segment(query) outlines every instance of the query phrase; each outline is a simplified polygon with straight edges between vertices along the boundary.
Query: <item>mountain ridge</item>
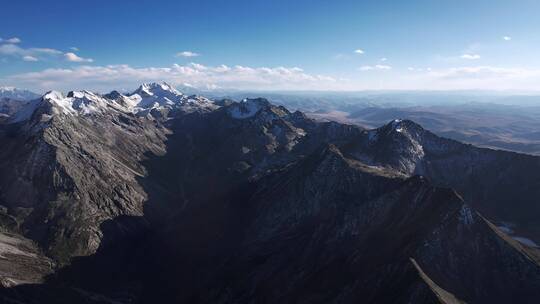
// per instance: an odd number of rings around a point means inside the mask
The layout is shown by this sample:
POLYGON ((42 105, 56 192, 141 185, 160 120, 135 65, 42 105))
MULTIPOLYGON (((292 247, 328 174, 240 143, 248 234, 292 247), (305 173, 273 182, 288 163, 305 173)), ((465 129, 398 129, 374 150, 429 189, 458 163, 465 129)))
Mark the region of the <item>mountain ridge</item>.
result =
POLYGON ((522 303, 533 303, 540 286, 540 269, 535 248, 518 242, 490 222, 512 221, 519 233, 536 241, 540 240, 535 184, 540 174, 538 157, 478 148, 439 137, 410 120, 394 120, 374 130, 332 122, 319 122, 263 99, 227 100, 214 101, 200 96, 186 96, 164 84, 141 85, 131 96, 114 92, 104 95, 83 91, 46 94, 25 118, 0 123, 0 141, 6 148, 0 151, 0 202, 6 223, 1 226, 6 232, 30 239, 45 254, 37 256, 38 262, 55 261, 48 271, 30 275, 35 285, 15 285, 0 292, 6 299, 32 301, 45 294, 43 301, 59 302, 94 301, 96 295, 111 301, 227 302, 247 303, 265 301, 296 302, 363 301, 369 303, 435 303, 441 289, 468 303, 503 303, 519 292, 522 303), (151 102, 141 104, 138 92, 151 97, 151 102), (508 176, 493 173, 498 171, 507 172, 508 176), (511 204, 516 210, 507 212, 511 204))

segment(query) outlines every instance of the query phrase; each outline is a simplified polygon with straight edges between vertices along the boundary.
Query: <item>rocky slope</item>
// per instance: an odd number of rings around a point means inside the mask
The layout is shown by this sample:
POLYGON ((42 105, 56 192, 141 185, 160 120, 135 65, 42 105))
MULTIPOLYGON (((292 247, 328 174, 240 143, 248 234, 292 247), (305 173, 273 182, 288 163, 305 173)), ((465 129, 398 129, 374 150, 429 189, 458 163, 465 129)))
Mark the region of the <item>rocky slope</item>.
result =
POLYGON ((346 149, 351 156, 377 166, 389 166, 408 175, 419 174, 428 177, 435 185, 454 188, 473 206, 494 221, 515 223, 520 231, 536 242, 540 243, 540 222, 538 218, 540 207, 536 200, 540 195, 540 158, 523 154, 479 148, 436 136, 410 120, 396 120, 380 128, 367 132, 352 140, 346 149))
POLYGON ((439 303, 505 303, 512 301, 535 303, 540 296, 540 265, 534 242, 540 239, 538 193, 540 178, 540 160, 536 157, 478 148, 436 136, 411 121, 396 120, 374 131, 332 122, 320 123, 262 99, 213 101, 199 96, 185 96, 168 84, 145 84, 131 94, 112 93, 103 95, 85 91, 67 93, 50 92, 13 110, 0 125, 0 188, 1 222, 8 262, 12 269, 0 268, 5 288, 0 293, 5 301, 28 303, 130 303, 134 302, 223 303, 285 302, 290 303, 439 303), (534 243, 523 243, 496 226, 510 222, 517 233, 534 243))

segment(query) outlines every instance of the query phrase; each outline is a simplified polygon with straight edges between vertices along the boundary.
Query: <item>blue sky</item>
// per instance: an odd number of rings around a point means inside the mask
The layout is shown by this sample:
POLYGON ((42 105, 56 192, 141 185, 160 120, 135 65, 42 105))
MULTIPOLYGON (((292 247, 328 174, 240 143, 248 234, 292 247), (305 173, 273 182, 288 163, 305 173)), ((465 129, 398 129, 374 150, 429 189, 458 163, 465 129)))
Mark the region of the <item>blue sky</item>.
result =
POLYGON ((199 87, 248 89, 303 90, 431 89, 534 90, 540 89, 540 2, 531 0, 423 1, 324 1, 320 0, 272 1, 99 1, 11 1, 3 4, 3 13, 0 21, 0 85, 11 85, 41 91, 52 89, 68 90, 85 88, 102 91, 114 88, 129 89, 144 81, 165 80, 177 85, 185 84, 199 87))

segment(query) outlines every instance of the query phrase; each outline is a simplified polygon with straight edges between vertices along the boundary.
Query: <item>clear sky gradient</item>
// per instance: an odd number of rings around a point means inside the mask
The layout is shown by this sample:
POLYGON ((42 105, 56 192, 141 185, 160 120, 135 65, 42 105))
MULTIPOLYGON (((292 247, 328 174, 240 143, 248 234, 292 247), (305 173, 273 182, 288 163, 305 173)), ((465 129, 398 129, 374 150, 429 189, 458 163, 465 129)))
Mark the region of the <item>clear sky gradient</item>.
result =
POLYGON ((480 89, 485 90, 540 90, 540 2, 531 0, 471 0, 365 1, 354 0, 334 1, 312 0, 232 1, 11 1, 3 3, 0 26, 0 84, 29 88, 38 91, 53 89, 68 90, 86 88, 103 92, 113 88, 129 89, 144 81, 166 80, 176 85, 190 85, 203 88, 286 90, 373 90, 381 89, 446 90, 480 89))

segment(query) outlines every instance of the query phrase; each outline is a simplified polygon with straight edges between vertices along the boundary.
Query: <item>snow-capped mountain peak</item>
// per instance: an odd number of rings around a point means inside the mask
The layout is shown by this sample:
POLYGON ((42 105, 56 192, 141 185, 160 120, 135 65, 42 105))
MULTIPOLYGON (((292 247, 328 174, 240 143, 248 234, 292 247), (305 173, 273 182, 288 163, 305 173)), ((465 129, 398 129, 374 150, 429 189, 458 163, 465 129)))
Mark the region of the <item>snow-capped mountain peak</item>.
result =
POLYGON ((254 116, 264 108, 269 106, 270 104, 268 100, 262 98, 250 99, 246 98, 240 102, 232 105, 229 110, 230 115, 234 118, 239 119, 244 119, 249 118, 254 116))
POLYGON ((96 93, 85 90, 82 91, 71 91, 66 95, 63 94, 57 91, 51 91, 45 94, 42 98, 43 101, 52 105, 53 113, 73 115, 85 115, 97 113, 104 113, 111 107, 121 110, 128 110, 121 105, 117 104, 112 100, 106 98, 96 93))
POLYGON ((126 108, 126 110, 130 112, 134 112, 137 105, 141 100, 142 99, 140 95, 136 94, 132 96, 127 96, 115 90, 107 94, 103 95, 103 97, 113 101, 117 103, 119 105, 126 108))
POLYGON ((86 90, 81 90, 83 91, 70 91, 67 95, 67 97, 78 98, 82 98, 93 99, 97 97, 97 94, 94 93, 86 90))
POLYGON ((396 169, 403 173, 410 174, 415 173, 422 173, 422 168, 421 163, 426 153, 425 149, 425 145, 430 141, 426 139, 426 131, 419 125, 410 120, 394 119, 385 125, 377 129, 366 131, 366 141, 369 147, 372 151, 362 157, 369 160, 378 159, 384 159, 384 162, 389 163, 396 169))
POLYGON ((40 97, 39 95, 30 91, 23 89, 19 89, 15 87, 5 86, 4 87, 0 87, 0 99, 5 98, 13 99, 22 101, 26 101, 38 98, 40 97))
POLYGON ((40 111, 40 113, 50 115, 48 116, 61 114, 70 115, 76 115, 77 111, 73 108, 71 100, 58 91, 50 91, 41 96, 41 98, 28 101, 16 101, 18 104, 8 113, 10 117, 8 120, 9 123, 15 123, 28 120, 31 118, 36 111, 40 111))
POLYGON ((65 114, 69 114, 73 115, 77 113, 74 109, 73 110, 72 104, 70 99, 65 97, 62 92, 56 91, 50 91, 43 95, 42 99, 43 101, 48 103, 53 106, 53 111, 56 110, 56 112, 65 114))
POLYGON ((402 120, 400 119, 396 119, 391 122, 392 128, 394 130, 397 132, 401 132, 403 131, 402 124, 401 126, 402 120))
POLYGON ((71 107, 81 114, 89 114, 99 112, 103 112, 110 106, 114 106, 113 102, 95 93, 88 91, 85 90, 81 91, 70 91, 66 97, 70 99, 66 102, 71 102, 71 107))
POLYGON ((43 100, 52 100, 50 101, 60 100, 64 98, 63 93, 58 91, 52 90, 53 91, 49 91, 42 96, 43 100))
POLYGON ((13 122, 17 122, 29 119, 34 111, 42 105, 46 107, 45 113, 49 115, 56 115, 61 114, 74 116, 100 113, 104 114, 111 110, 115 110, 123 112, 130 112, 142 116, 150 115, 162 117, 172 110, 177 109, 184 111, 192 111, 200 109, 210 110, 218 107, 213 101, 204 97, 195 95, 187 96, 177 90, 168 83, 147 83, 143 84, 131 94, 125 95, 116 91, 103 95, 86 90, 76 91, 71 91, 67 94, 57 91, 50 91, 34 101, 22 102, 15 109, 3 114, 10 118, 6 121, 13 122))
POLYGON ((165 97, 172 95, 177 96, 182 96, 183 94, 172 86, 165 82, 160 83, 144 83, 132 94, 138 94, 144 97, 146 95, 150 96, 154 96, 165 97))
POLYGON ((389 132, 394 132, 406 134, 416 136, 416 135, 420 135, 424 130, 421 126, 410 120, 406 119, 394 119, 394 120, 388 123, 385 129, 389 132))
POLYGON ((181 103, 185 97, 182 93, 177 90, 170 85, 164 82, 160 83, 144 83, 135 91, 129 96, 136 104, 136 107, 143 110, 153 108, 166 107, 170 108, 177 104, 181 103))

